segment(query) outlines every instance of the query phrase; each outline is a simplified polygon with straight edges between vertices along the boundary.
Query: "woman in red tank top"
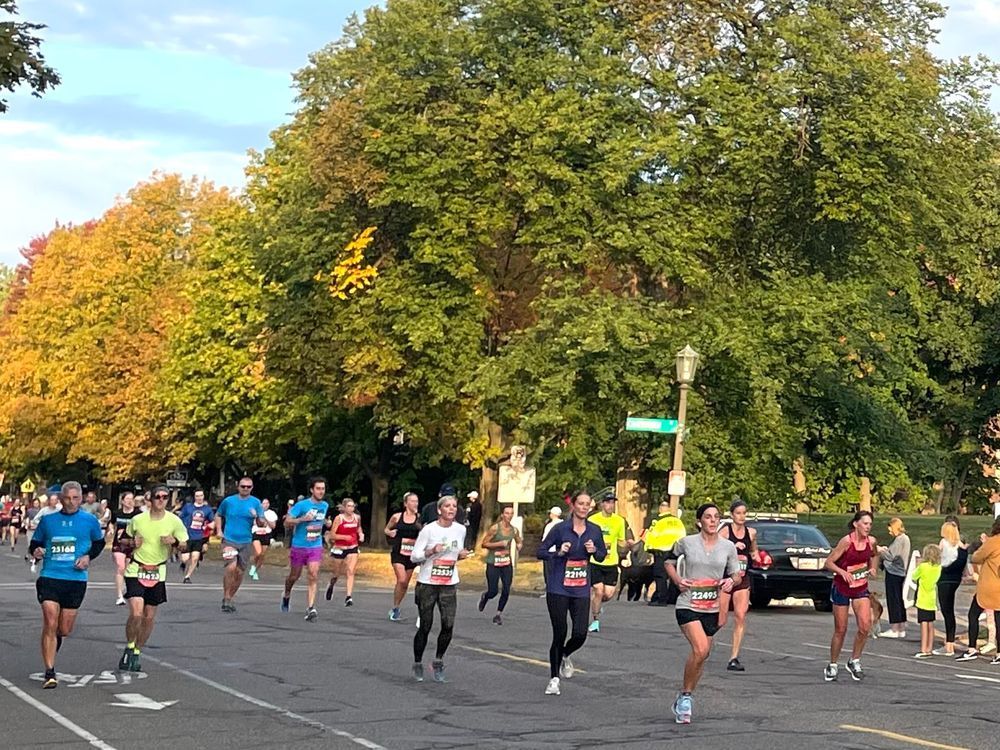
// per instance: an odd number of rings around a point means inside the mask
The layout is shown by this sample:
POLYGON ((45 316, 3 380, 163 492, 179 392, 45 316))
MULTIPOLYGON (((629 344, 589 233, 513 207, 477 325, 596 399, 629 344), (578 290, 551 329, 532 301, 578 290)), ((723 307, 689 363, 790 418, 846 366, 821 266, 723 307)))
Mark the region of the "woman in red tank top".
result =
POLYGON ((352 498, 345 498, 342 503, 342 512, 335 517, 329 536, 331 548, 330 552, 333 563, 332 575, 326 593, 326 601, 331 600, 336 581, 346 573, 346 589, 345 606, 353 606, 352 594, 359 551, 359 545, 366 540, 361 526, 361 517, 355 513, 356 503, 352 498))
POLYGON ((860 660, 871 626, 871 609, 869 600, 868 579, 875 575, 877 559, 875 538, 870 535, 873 517, 869 511, 858 511, 849 524, 850 533, 840 540, 827 559, 825 568, 834 573, 831 595, 834 619, 834 631, 831 643, 831 661, 824 671, 824 679, 829 682, 837 679, 839 667, 837 662, 846 636, 849 609, 853 609, 857 625, 857 630, 850 659, 847 664, 847 669, 853 680, 860 681, 864 676, 860 660))

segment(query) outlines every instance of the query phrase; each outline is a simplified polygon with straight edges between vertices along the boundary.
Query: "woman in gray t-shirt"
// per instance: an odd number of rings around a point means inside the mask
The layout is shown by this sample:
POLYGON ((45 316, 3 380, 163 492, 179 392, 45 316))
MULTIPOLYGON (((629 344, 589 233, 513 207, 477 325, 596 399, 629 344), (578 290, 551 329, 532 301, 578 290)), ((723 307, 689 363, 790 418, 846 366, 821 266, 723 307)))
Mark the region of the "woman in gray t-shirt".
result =
POLYGON ((685 665, 682 690, 672 706, 678 724, 690 724, 692 711, 692 693, 701 677, 705 662, 710 654, 713 637, 718 630, 719 592, 730 592, 742 577, 735 544, 717 535, 722 514, 714 503, 705 503, 695 513, 701 532, 683 538, 675 544, 673 553, 676 558, 683 556, 683 563, 668 561, 666 567, 667 575, 680 590, 675 609, 678 622, 684 635, 691 645, 691 653, 685 665))

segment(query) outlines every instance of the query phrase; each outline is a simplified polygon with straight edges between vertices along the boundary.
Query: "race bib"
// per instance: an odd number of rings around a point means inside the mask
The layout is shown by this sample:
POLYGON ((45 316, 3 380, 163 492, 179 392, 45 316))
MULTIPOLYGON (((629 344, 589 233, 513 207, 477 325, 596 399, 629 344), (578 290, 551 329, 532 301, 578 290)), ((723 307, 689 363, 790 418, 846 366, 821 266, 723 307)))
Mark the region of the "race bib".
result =
POLYGON ((856 588, 864 586, 867 582, 870 572, 869 567, 867 563, 859 563, 859 564, 848 566, 846 569, 850 578, 850 582, 849 587, 856 588))
POLYGON ((720 580, 714 579, 701 579, 692 582, 690 593, 690 598, 692 609, 706 611, 716 611, 718 604, 720 580))
POLYGON ((567 560, 565 569, 563 585, 568 588, 582 587, 587 585, 588 581, 588 560, 567 560))
POLYGON ((409 557, 414 549, 414 545, 416 540, 411 538, 402 538, 400 546, 400 554, 404 556, 409 557))
POLYGON ((197 515, 192 518, 191 525, 191 530, 201 530, 204 524, 204 520, 202 516, 197 515))
POLYGON ((142 586, 149 588, 154 587, 160 580, 160 565, 150 565, 140 564, 138 569, 137 578, 142 586))
POLYGON ((222 550, 222 556, 225 561, 231 562, 237 559, 239 552, 237 548, 230 546, 225 546, 222 550))
POLYGON ((307 525, 306 530, 306 536, 305 534, 306 541, 315 541, 320 539, 323 531, 323 524, 315 524, 307 525))
POLYGON ((494 551, 494 567, 506 567, 511 565, 511 556, 509 551, 494 551))
POLYGON ((59 561, 64 562, 71 561, 75 561, 76 555, 76 537, 54 537, 50 543, 50 553, 52 561, 59 561))
POLYGON ((748 560, 741 557, 739 560, 739 567, 740 571, 745 573, 748 568, 748 560))
POLYGON ((436 584, 451 584, 455 570, 456 560, 439 560, 432 563, 430 578, 430 582, 436 584))

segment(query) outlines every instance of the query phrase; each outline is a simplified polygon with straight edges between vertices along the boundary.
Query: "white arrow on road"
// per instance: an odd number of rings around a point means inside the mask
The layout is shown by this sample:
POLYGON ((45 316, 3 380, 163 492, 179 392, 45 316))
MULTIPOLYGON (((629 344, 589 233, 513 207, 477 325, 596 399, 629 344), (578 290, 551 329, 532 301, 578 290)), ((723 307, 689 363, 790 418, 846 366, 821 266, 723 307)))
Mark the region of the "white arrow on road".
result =
POLYGON ((111 703, 108 705, 145 709, 160 711, 178 702, 176 700, 170 701, 160 702, 147 697, 141 694, 133 693, 114 694, 120 702, 111 703))

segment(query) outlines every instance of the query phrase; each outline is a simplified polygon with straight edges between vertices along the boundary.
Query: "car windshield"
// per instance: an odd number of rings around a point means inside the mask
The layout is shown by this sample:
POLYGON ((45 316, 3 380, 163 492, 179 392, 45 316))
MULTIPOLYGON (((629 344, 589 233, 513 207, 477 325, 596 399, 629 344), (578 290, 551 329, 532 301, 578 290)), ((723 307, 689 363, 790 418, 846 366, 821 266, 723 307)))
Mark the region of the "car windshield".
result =
POLYGON ((820 531, 814 526, 791 524, 760 524, 753 527, 757 530, 757 544, 763 547, 795 545, 799 546, 830 547, 829 543, 820 531))

